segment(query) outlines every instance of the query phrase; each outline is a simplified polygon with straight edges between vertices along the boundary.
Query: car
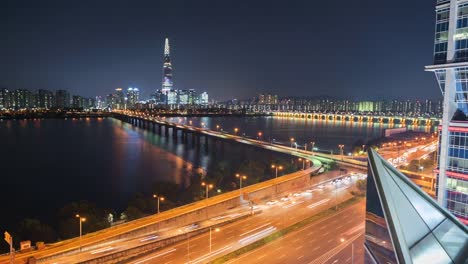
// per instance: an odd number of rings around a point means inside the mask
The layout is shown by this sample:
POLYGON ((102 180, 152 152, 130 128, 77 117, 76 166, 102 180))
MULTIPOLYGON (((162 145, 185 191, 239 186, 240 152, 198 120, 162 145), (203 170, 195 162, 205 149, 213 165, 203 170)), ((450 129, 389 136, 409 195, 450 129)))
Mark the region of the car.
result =
POLYGON ((302 195, 302 193, 296 192, 298 193, 293 193, 294 198, 295 197, 298 197, 302 195))
POLYGON ((266 203, 268 205, 273 205, 278 203, 278 201, 276 200, 271 200, 266 203))
POLYGON ((185 231, 190 231, 198 228, 201 226, 197 223, 194 223, 184 228, 185 231))
POLYGON ((282 201, 288 201, 291 199, 289 197, 285 196, 280 199, 282 201))
POLYGON ((319 189, 323 189, 324 187, 324 185, 320 184, 322 185, 318 185, 317 188, 319 189))

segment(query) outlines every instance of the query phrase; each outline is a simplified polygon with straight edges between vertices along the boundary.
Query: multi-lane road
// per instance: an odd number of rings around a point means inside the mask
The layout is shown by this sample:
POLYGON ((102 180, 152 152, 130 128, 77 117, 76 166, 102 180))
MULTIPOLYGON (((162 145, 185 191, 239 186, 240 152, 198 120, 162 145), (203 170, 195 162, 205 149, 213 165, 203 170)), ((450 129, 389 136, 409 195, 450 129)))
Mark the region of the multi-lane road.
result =
POLYGON ((363 251, 362 247, 364 236, 364 225, 365 201, 361 202, 336 213, 329 217, 310 224, 302 228, 256 250, 245 254, 236 259, 230 261, 227 263, 247 263, 251 264, 260 263, 309 263, 313 264, 332 263, 352 263, 352 254, 354 263, 363 263, 363 251))
MULTIPOLYGON (((245 219, 220 227, 218 232, 212 229, 211 240, 211 254, 210 251, 210 236, 209 232, 204 234, 195 236, 185 241, 138 258, 130 262, 135 264, 148 263, 205 263, 256 241, 276 231, 289 226, 328 208, 333 207, 336 201, 341 201, 350 197, 349 190, 351 183, 344 183, 337 185, 329 183, 315 188, 296 193, 288 196, 288 200, 281 201, 281 197, 269 204, 260 205, 261 213, 245 219)), ((343 212, 348 212, 353 214, 353 222, 347 223, 343 221, 346 217, 342 219, 333 217, 326 221, 321 221, 320 223, 335 221, 335 224, 342 222, 342 226, 339 230, 344 233, 351 231, 347 227, 355 224, 360 220, 362 224, 364 220, 354 216, 354 210, 345 209, 343 212)), ((328 230, 321 229, 320 233, 334 234, 333 227, 328 230)), ((318 251, 316 257, 319 257, 322 251, 318 251)), ((356 230, 356 234, 364 230, 356 230)), ((304 248, 304 253, 310 249, 304 248)), ((290 236, 288 236, 280 239, 286 239, 290 236)))

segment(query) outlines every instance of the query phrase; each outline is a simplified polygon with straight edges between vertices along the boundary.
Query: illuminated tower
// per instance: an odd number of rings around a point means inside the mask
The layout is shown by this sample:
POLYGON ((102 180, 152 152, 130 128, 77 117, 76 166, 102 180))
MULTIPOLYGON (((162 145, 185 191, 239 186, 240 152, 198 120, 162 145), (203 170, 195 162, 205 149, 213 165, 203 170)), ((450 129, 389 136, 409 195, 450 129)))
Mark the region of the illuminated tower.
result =
POLYGON ((167 96, 167 95, 173 87, 172 72, 172 67, 170 55, 170 50, 169 41, 167 37, 165 40, 164 56, 163 73, 162 88, 161 92, 167 96))

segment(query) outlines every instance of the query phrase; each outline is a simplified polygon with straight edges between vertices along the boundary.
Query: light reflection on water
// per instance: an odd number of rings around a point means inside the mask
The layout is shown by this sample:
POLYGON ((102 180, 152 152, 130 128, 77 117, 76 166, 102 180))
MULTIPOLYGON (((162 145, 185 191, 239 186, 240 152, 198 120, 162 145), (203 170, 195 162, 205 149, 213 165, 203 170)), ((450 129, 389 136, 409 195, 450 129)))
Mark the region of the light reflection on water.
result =
MULTIPOLYGON (((302 146, 307 142, 314 141, 316 147, 329 150, 330 149, 338 150, 337 144, 344 144, 346 149, 350 149, 353 144, 360 139, 367 141, 373 138, 379 137, 385 128, 398 128, 404 126, 400 124, 374 123, 343 121, 332 121, 309 119, 278 117, 252 117, 248 118, 240 117, 201 117, 183 118, 176 117, 172 118, 168 118, 168 121, 186 124, 190 124, 200 127, 203 122, 206 128, 216 130, 217 125, 226 132, 234 134, 234 128, 239 128, 238 135, 243 135, 243 133, 250 137, 257 137, 258 132, 262 132, 262 139, 266 141, 274 140, 288 145, 290 138, 294 138, 302 146)), ((416 131, 427 132, 434 132, 435 126, 420 126, 406 125, 407 129, 416 131)))
MULTIPOLYGON (((191 141, 174 140, 111 118, 87 119, 69 119, 8 120, 0 122, 0 137, 2 141, 0 149, 2 191, 0 197, 1 201, 12 201, 4 204, 3 211, 10 219, 0 218, 0 226, 17 221, 27 216, 36 217, 46 214, 53 216, 56 210, 70 202, 81 200, 95 201, 99 206, 112 208, 118 211, 125 208, 129 199, 137 192, 150 196, 153 183, 160 181, 170 181, 189 186, 192 177, 200 172, 208 175, 222 166, 227 178, 233 176, 244 161, 257 160, 267 164, 274 159, 279 159, 286 163, 291 161, 290 157, 255 148, 233 143, 210 142, 208 149, 192 145, 191 141)), ((340 122, 264 117, 243 118, 237 117, 220 117, 214 118, 205 117, 201 118, 171 118, 172 121, 191 122, 198 126, 203 122, 208 127, 215 129, 218 123, 222 129, 232 132, 235 127, 239 128, 239 134, 245 133, 251 137, 262 131, 264 139, 271 139, 288 144, 291 136, 300 144, 314 140, 319 148, 336 148, 337 144, 344 144, 350 146, 358 139, 366 140, 378 136, 383 128, 390 127, 386 124, 370 124, 354 122, 340 122)), ((430 129, 426 127, 407 127, 424 131, 430 129)))

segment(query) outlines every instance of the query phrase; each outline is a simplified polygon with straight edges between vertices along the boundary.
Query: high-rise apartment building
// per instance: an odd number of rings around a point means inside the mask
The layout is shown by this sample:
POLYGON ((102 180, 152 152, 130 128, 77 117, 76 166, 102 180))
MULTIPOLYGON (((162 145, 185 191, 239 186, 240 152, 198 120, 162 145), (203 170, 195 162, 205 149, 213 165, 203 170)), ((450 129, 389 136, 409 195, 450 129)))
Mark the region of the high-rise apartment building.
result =
POLYGON ((56 103, 55 102, 56 107, 60 109, 69 108, 70 106, 70 93, 66 90, 57 90, 56 93, 55 97, 56 103))
POLYGON ((135 87, 129 87, 127 90, 127 108, 132 109, 136 107, 134 106, 138 103, 139 99, 139 89, 135 87))
POLYGON ((37 107, 40 108, 46 109, 50 109, 55 106, 55 97, 53 92, 48 90, 39 89, 37 92, 37 107))
POLYGON ((115 91, 113 102, 113 108, 116 109, 125 109, 125 97, 122 88, 116 88, 115 91))
POLYGON ((434 54, 434 65, 426 66, 426 70, 434 72, 443 95, 443 111, 442 124, 439 129, 439 143, 437 176, 437 198, 439 203, 445 207, 463 222, 468 225, 468 121, 466 117, 468 113, 468 0, 437 0, 436 11, 435 43, 434 54))

